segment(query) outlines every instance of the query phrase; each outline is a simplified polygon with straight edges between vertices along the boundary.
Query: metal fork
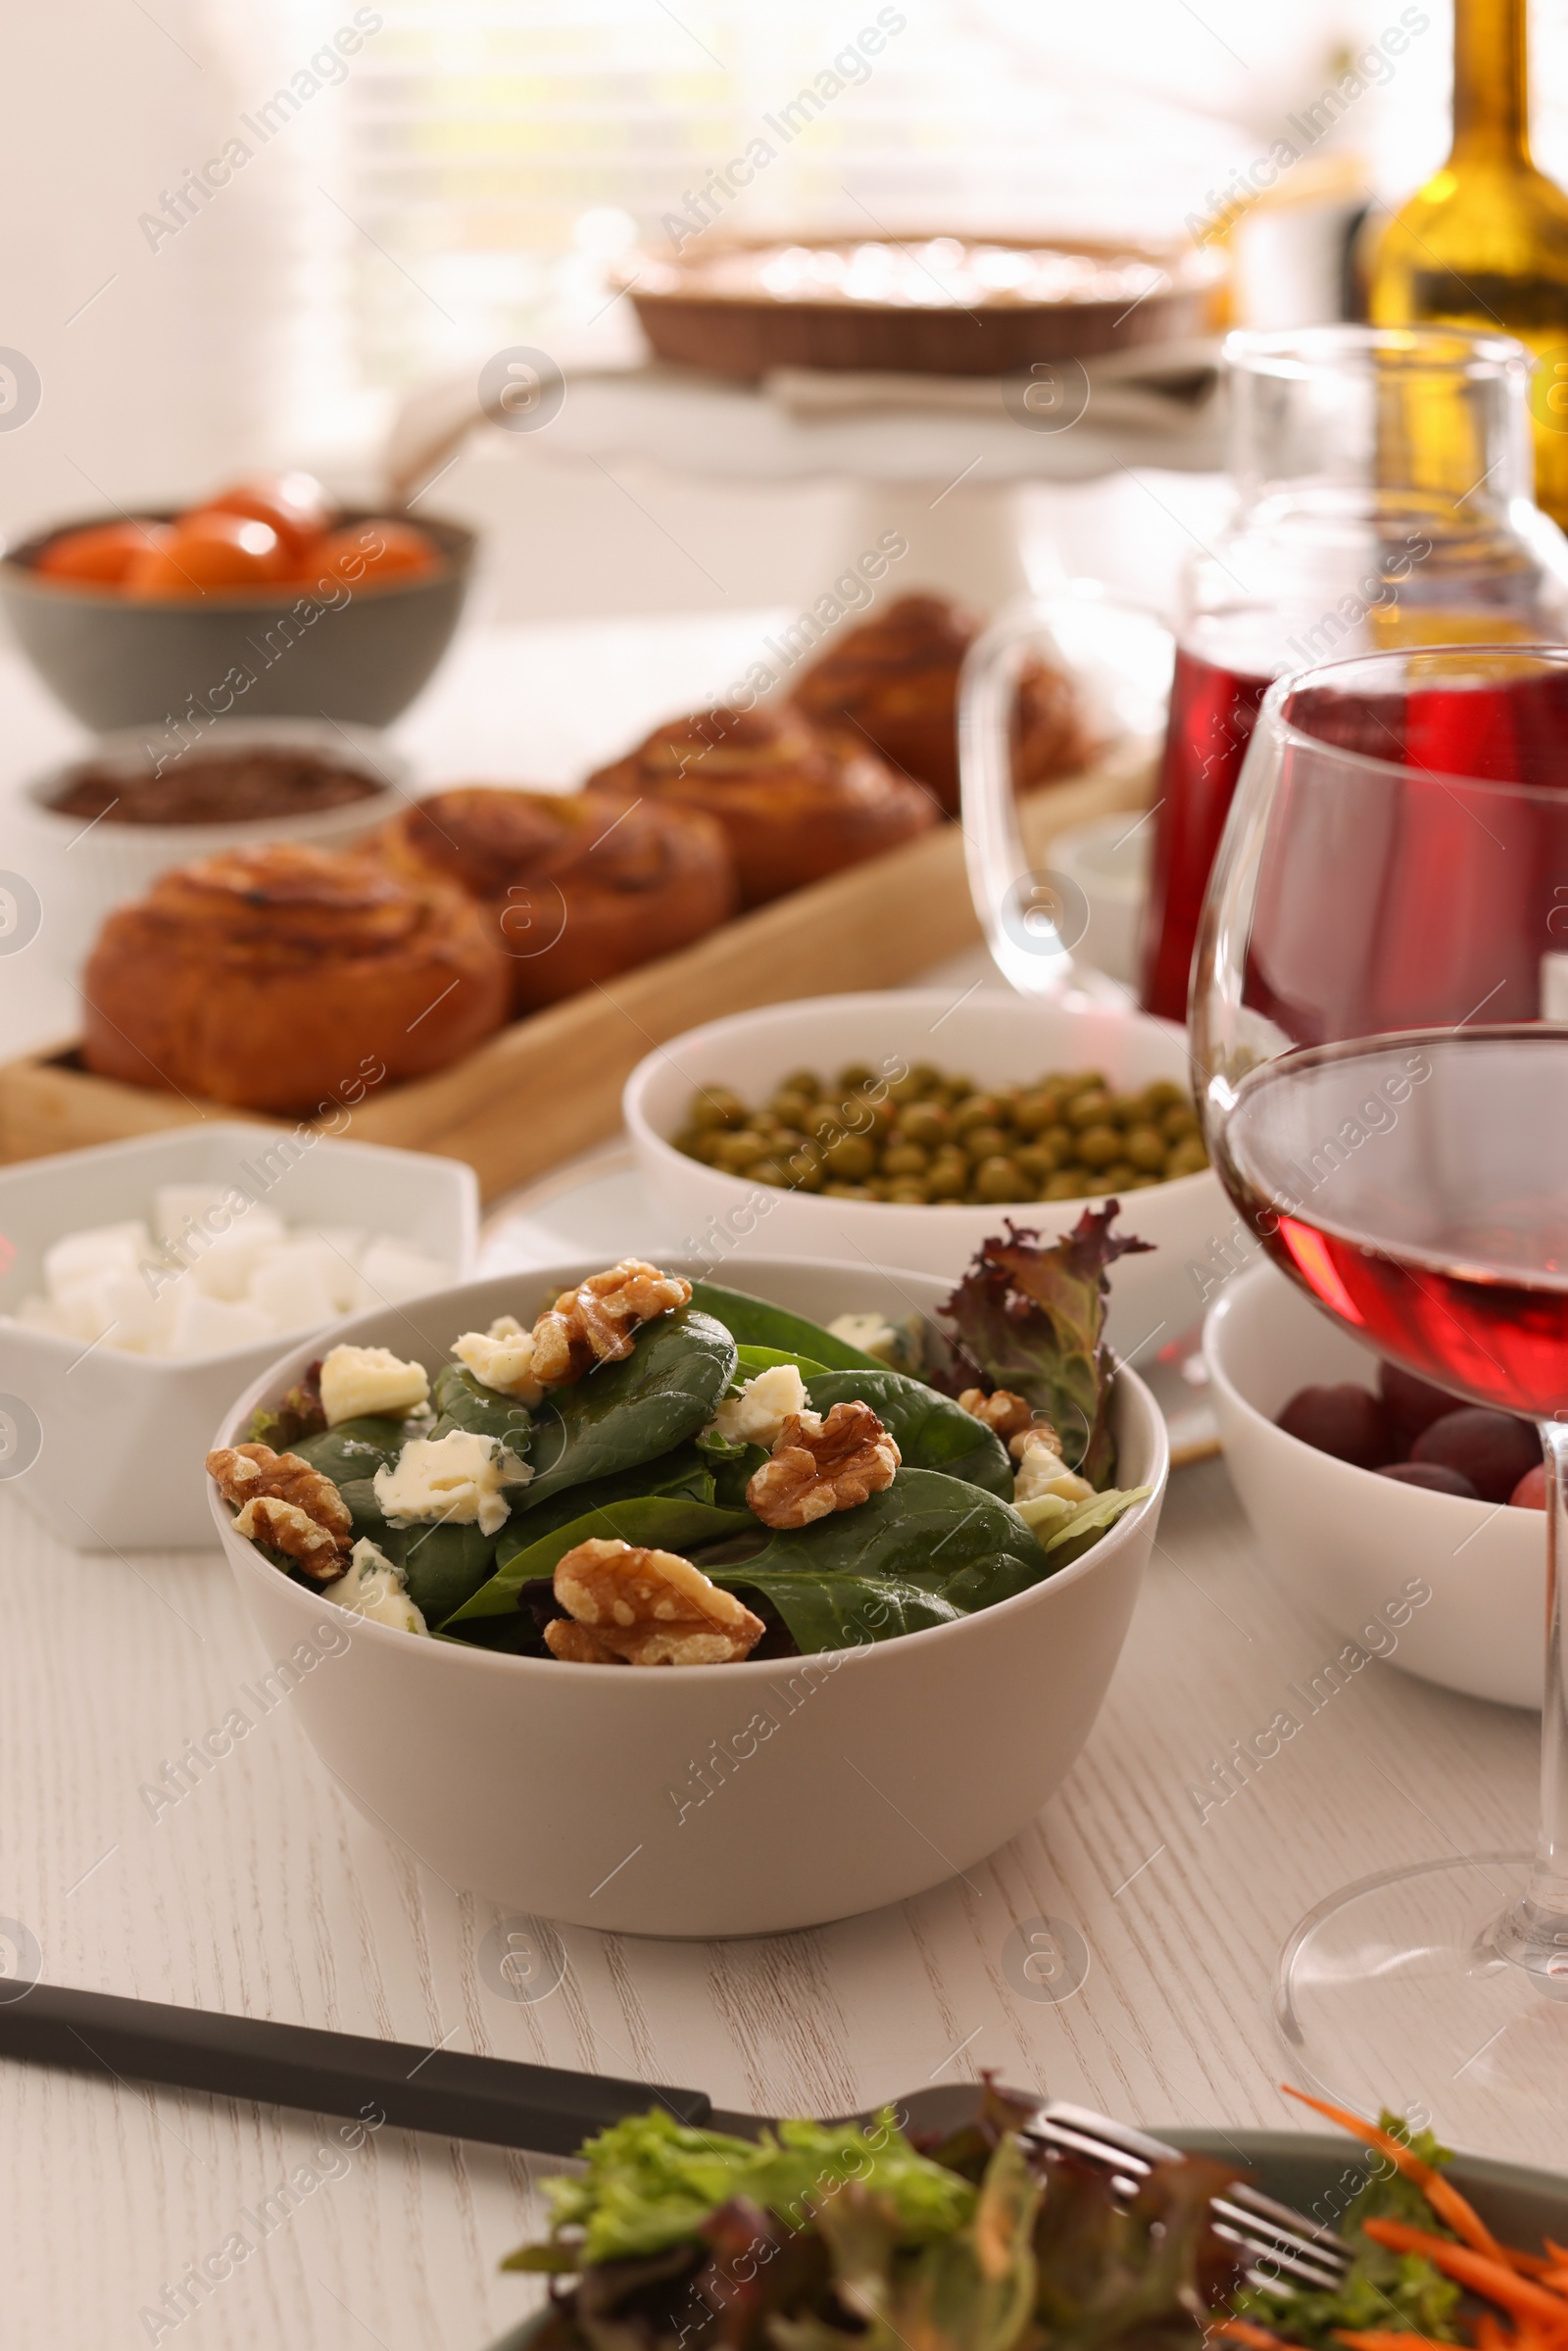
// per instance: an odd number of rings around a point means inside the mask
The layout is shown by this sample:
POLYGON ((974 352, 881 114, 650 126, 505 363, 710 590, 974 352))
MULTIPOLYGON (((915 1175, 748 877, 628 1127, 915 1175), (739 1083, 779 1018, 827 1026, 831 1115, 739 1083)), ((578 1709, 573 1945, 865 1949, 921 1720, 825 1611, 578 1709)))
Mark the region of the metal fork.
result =
MULTIPOLYGON (((0 2056, 336 2115, 368 2116, 397 2126, 546 2153, 573 2156, 592 2133, 658 2103, 689 2126, 755 2139, 773 2120, 715 2109, 706 2094, 519 2063, 120 1997, 83 1989, 0 1980, 0 2056)), ((1212 2201, 1217 2232, 1250 2259, 1252 2281, 1277 2287, 1333 2288, 1351 2260, 1341 2238, 1245 2184, 1236 2184, 1212 2201)), ((1104 2167, 1129 2198, 1155 2164, 1182 2160, 1181 2150, 1066 2101, 1041 2100, 1026 2131, 1037 2143, 1104 2167)), ((974 2119, 975 2085, 953 2084, 890 2101, 904 2129, 946 2137, 974 2119)), ((870 2112, 837 2119, 866 2125, 870 2112)))
MULTIPOLYGON (((1244 2182, 1236 2182, 1211 2201, 1214 2232, 1250 2258, 1248 2282, 1275 2290, 1334 2290, 1342 2282, 1353 2257, 1348 2246, 1336 2233, 1244 2182)), ((1156 2164, 1181 2159, 1181 2151, 1130 2127, 1064 2101, 1047 2100, 1026 2130, 1026 2135, 1048 2147, 1100 2165, 1110 2172, 1118 2187, 1130 2197, 1156 2164)))

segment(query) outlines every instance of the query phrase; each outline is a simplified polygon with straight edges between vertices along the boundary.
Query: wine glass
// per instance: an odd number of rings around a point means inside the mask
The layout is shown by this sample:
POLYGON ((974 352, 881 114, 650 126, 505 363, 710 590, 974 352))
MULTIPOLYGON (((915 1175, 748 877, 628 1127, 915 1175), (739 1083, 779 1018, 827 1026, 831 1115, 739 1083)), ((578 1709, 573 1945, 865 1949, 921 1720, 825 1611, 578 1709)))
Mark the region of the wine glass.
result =
POLYGON ((1209 1151, 1231 1199, 1276 1263, 1372 1350, 1462 1398, 1536 1420, 1544 1451, 1546 1637, 1542 1825, 1534 1857, 1461 1853, 1434 1819, 1431 1858, 1364 1880, 1318 1904, 1285 1945, 1276 1989, 1277 2016, 1296 2069, 1347 2103, 1422 2106, 1444 2127, 1503 2148, 1524 2114, 1560 2124, 1568 2106, 1568 1728, 1563 1581, 1568 1565, 1568 648, 1490 645, 1367 654, 1282 678, 1267 691, 1204 905, 1192 977, 1191 1020, 1209 1151))

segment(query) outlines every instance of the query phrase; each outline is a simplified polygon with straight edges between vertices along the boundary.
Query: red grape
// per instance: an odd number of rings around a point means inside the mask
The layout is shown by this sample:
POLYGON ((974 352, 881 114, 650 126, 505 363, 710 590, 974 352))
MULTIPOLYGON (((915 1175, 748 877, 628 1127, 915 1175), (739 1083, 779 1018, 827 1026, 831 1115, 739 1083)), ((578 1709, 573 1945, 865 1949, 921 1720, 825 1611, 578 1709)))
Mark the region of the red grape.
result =
POLYGON ((1387 1417, 1376 1396, 1352 1382, 1339 1385, 1307 1387, 1293 1396, 1278 1415, 1277 1425, 1299 1441, 1363 1468, 1372 1469, 1389 1459, 1393 1449, 1387 1417))
POLYGON ((1505 1503, 1523 1477, 1540 1459, 1540 1442, 1531 1424, 1511 1415, 1483 1407, 1468 1406, 1453 1410, 1432 1423, 1417 1439, 1411 1450, 1411 1461, 1446 1466, 1467 1477, 1481 1498, 1497 1503, 1505 1503))
POLYGON ((1375 1474, 1390 1480, 1435 1492, 1470 1498, 1479 1498, 1471 1480, 1459 1471, 1438 1463, 1408 1461, 1390 1464, 1379 1469, 1375 1474))
POLYGON ((1544 1461, 1537 1464, 1523 1476, 1508 1498, 1512 1506, 1544 1511, 1546 1506, 1545 1488, 1545 1466, 1544 1461))
POLYGON ((1463 1400, 1384 1359, 1379 1366, 1379 1394, 1398 1443, 1400 1455, 1407 1454, 1414 1440, 1433 1422, 1452 1412, 1463 1400))

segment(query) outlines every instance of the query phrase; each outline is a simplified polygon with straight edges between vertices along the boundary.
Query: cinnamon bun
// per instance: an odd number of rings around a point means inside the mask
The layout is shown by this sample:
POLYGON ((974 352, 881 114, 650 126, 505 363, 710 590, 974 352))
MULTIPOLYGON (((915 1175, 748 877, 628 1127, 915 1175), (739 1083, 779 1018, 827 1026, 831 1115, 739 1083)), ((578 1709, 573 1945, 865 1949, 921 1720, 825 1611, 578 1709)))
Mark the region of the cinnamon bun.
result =
POLYGON ((509 964, 476 906, 459 891, 435 879, 412 883, 359 857, 282 843, 221 853, 163 875, 145 898, 114 910, 103 926, 83 976, 85 1063, 99 1075, 254 1110, 307 1116, 326 1111, 354 1085, 395 1083, 429 1073, 459 1058, 504 1023, 509 1000, 509 964))
MULTIPOLYGON (((793 699, 819 725, 848 727, 902 772, 931 787, 949 813, 957 813, 959 795, 956 717, 959 674, 963 660, 984 626, 977 616, 939 595, 919 594, 900 599, 882 613, 842 634, 803 677, 793 699)), ((1020 674, 1012 725, 1014 780, 1018 790, 1029 790, 1084 765, 1094 749, 1074 682, 1061 671, 1036 659, 1020 674)))
POLYGON ((405 808, 379 835, 375 852, 392 870, 414 879, 435 875, 454 883, 480 906, 493 937, 509 956, 514 1009, 530 1010, 689 944, 733 915, 739 903, 733 858, 720 827, 694 809, 599 792, 564 795, 499 787, 468 786, 446 789, 405 808))
POLYGON ((897 775, 868 746, 816 727, 789 705, 742 710, 722 708, 670 720, 657 729, 634 752, 589 778, 589 789, 611 790, 710 814, 724 831, 734 857, 744 905, 756 906, 895 847, 940 821, 940 809, 922 786, 897 775))

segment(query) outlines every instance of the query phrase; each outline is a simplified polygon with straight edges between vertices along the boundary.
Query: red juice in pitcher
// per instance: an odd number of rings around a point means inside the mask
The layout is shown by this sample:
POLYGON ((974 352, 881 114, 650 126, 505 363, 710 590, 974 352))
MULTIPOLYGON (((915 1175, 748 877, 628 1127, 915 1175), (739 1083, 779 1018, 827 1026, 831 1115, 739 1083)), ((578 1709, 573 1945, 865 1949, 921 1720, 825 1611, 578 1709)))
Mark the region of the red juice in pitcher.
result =
POLYGON ((1178 1022, 1186 1020, 1190 969, 1206 884, 1261 701, 1275 670, 1228 666, 1186 645, 1177 650, 1166 738, 1156 788, 1151 882, 1142 942, 1141 998, 1146 1010, 1178 1022))

